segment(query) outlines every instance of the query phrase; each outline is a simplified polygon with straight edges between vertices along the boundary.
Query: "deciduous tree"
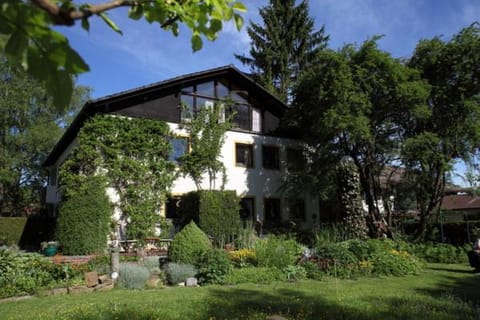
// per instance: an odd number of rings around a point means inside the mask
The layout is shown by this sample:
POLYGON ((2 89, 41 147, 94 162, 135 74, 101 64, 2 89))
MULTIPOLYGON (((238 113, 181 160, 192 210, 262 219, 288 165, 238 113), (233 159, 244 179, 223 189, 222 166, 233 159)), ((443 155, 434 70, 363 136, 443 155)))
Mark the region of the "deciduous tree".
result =
MULTIPOLYGON (((391 163, 398 157, 402 130, 401 124, 405 115, 421 113, 429 88, 420 80, 417 72, 408 68, 385 52, 377 48, 376 39, 366 41, 359 49, 349 45, 338 52, 330 51, 321 52, 316 64, 301 79, 295 92, 293 108, 289 111, 288 120, 289 124, 298 130, 309 146, 310 158, 314 161, 321 158, 324 162, 320 164, 311 163, 318 168, 327 167, 328 163, 334 163, 344 156, 350 157, 357 168, 362 189, 368 209, 369 216, 368 220, 371 234, 376 234, 381 218, 377 201, 382 199, 382 191, 379 180, 380 174, 385 165, 391 163)), ((319 170, 318 175, 325 174, 319 170)))
POLYGON ((53 106, 52 101, 38 82, 34 80, 19 67, 9 64, 4 58, 0 56, 0 214, 19 215, 27 214, 31 209, 39 209, 41 189, 46 182, 47 175, 42 169, 42 164, 48 154, 55 145, 72 116, 89 97, 90 90, 84 86, 75 88, 72 102, 67 110, 59 111, 53 106))
POLYGON ((463 159, 468 159, 478 147, 480 142, 480 29, 477 23, 464 29, 452 37, 449 41, 445 41, 438 37, 428 40, 420 41, 412 57, 408 62, 409 66, 416 68, 432 88, 427 100, 428 107, 425 111, 425 116, 421 119, 411 117, 404 133, 405 139, 402 151, 404 163, 408 169, 411 186, 415 191, 417 198, 417 203, 420 213, 420 224, 417 234, 418 239, 425 235, 427 221, 441 201, 446 180, 446 173, 451 169, 454 160, 463 159))

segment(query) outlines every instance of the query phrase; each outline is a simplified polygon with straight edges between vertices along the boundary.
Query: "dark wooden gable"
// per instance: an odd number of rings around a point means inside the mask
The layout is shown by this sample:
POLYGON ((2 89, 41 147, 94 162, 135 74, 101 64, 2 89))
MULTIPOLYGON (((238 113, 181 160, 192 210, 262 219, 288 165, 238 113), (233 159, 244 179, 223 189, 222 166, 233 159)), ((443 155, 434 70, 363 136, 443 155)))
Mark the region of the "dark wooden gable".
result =
POLYGON ((89 118, 99 113, 115 114, 124 116, 156 119, 175 123, 179 123, 181 119, 181 104, 182 90, 200 84, 210 81, 219 81, 228 84, 229 89, 248 94, 248 104, 255 108, 261 110, 262 120, 262 133, 270 134, 275 132, 281 118, 287 109, 286 105, 253 81, 246 75, 234 67, 230 66, 225 66, 175 78, 101 98, 87 102, 45 161, 44 166, 51 166, 74 140, 84 122, 89 118))

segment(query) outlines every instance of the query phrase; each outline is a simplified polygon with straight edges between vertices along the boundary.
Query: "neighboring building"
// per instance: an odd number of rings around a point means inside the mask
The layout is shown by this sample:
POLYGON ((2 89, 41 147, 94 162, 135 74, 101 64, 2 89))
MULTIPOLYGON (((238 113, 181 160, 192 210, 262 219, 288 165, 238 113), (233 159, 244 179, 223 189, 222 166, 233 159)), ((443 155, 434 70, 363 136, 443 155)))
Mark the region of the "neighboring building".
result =
MULTIPOLYGON (((286 105, 276 98, 237 69, 231 65, 179 77, 91 101, 86 104, 43 164, 49 169, 50 176, 46 199, 53 213, 59 200, 58 189, 58 169, 68 156, 75 145, 77 134, 86 120, 96 114, 109 114, 130 117, 138 117, 162 120, 167 122, 174 133, 179 136, 170 140, 173 148, 170 158, 173 162, 188 150, 188 139, 178 127, 182 120, 194 117, 199 108, 210 106, 221 99, 231 97, 235 103, 233 107, 235 113, 234 128, 227 132, 220 157, 226 168, 227 178, 225 190, 234 190, 241 198, 241 217, 245 220, 260 221, 265 225, 291 220, 306 228, 318 225, 318 199, 306 192, 299 190, 295 198, 289 199, 284 196, 282 189, 289 163, 297 162, 302 153, 303 143, 298 140, 281 134, 277 131, 281 118, 287 109, 286 105)), ((195 183, 190 178, 178 178, 171 189, 172 196, 163 210, 165 217, 174 219, 176 215, 177 196, 195 190, 195 183)))

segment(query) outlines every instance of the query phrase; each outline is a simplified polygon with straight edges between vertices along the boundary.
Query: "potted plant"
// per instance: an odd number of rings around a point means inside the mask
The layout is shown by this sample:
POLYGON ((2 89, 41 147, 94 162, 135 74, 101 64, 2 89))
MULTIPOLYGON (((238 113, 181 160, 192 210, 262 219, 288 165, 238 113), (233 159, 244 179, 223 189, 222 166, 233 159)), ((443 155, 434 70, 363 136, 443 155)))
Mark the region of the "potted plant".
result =
POLYGON ((43 241, 45 242, 41 242, 41 249, 44 255, 47 256, 53 256, 57 253, 58 247, 58 242, 56 241, 43 241))

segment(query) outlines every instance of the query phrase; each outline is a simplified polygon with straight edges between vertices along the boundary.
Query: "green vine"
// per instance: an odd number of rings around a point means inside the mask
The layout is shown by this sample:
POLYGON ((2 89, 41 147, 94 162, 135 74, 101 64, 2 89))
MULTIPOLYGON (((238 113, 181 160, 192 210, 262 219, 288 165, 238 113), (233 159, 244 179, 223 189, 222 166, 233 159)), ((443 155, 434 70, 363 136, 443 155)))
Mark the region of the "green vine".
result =
POLYGON ((128 220, 127 234, 128 238, 142 240, 153 234, 155 223, 159 221, 159 211, 166 198, 167 191, 171 186, 176 177, 174 164, 167 160, 171 147, 169 141, 170 134, 168 126, 165 122, 153 120, 104 115, 97 115, 86 122, 84 126, 79 133, 76 147, 61 169, 60 175, 63 195, 67 198, 73 197, 81 190, 87 186, 87 181, 94 175, 104 176, 109 187, 113 188, 120 198, 119 206, 121 210, 123 219, 128 220))
POLYGON ((194 182, 198 190, 201 190, 204 173, 207 173, 209 180, 209 190, 215 189, 215 184, 218 173, 222 173, 221 182, 221 189, 223 190, 226 180, 226 171, 222 161, 218 160, 225 137, 225 132, 232 127, 231 123, 233 115, 231 112, 229 116, 225 115, 225 107, 226 103, 216 103, 211 107, 204 107, 196 114, 195 118, 182 122, 181 127, 187 132, 190 139, 190 152, 185 154, 179 159, 181 172, 186 176, 190 176, 194 182))
POLYGON ((348 160, 342 160, 337 167, 337 191, 340 202, 342 213, 344 229, 346 239, 368 239, 368 228, 365 214, 362 207, 359 178, 357 170, 354 164, 348 160))

